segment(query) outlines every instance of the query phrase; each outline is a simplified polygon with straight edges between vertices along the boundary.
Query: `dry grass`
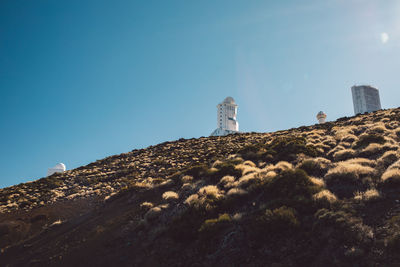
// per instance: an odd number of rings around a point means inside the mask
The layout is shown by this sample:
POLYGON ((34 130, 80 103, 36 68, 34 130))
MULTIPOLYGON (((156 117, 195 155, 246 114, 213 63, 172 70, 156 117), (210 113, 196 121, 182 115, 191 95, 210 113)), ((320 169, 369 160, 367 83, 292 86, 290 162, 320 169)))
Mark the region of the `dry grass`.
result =
POLYGON ((309 178, 313 184, 314 184, 321 187, 325 187, 325 183, 323 179, 318 178, 314 177, 309 177, 309 178))
POLYGON ((330 147, 331 148, 336 146, 337 144, 337 143, 336 139, 331 136, 327 135, 329 136, 325 136, 322 141, 322 145, 323 144, 330 147))
MULTIPOLYGON (((239 164, 235 166, 235 168, 241 171, 242 171, 242 175, 251 174, 249 173, 258 172, 260 169, 256 167, 255 168, 255 164, 253 162, 254 166, 249 165, 242 163, 244 164, 239 164)), ((248 161, 246 162, 250 162, 252 161, 248 161)))
POLYGON ((193 177, 189 175, 186 175, 181 178, 182 183, 189 183, 193 181, 193 177))
POLYGON ((400 169, 400 159, 398 160, 389 166, 387 170, 398 169, 400 169))
POLYGON ((352 143, 348 142, 343 142, 343 141, 338 144, 346 149, 348 149, 352 147, 352 143))
POLYGON ((229 176, 225 176, 222 178, 221 179, 219 183, 220 184, 226 189, 231 188, 235 186, 235 177, 231 176, 227 175, 229 176))
POLYGON ((367 146, 367 147, 362 150, 360 154, 368 156, 372 156, 373 155, 375 156, 379 154, 382 154, 384 150, 384 146, 380 144, 374 143, 372 143, 367 146))
POLYGON ((162 196, 163 199, 166 200, 170 201, 171 200, 175 200, 179 199, 179 195, 175 192, 171 191, 166 191, 168 192, 164 192, 162 196))
POLYGON ((386 151, 378 160, 378 165, 380 165, 384 167, 385 168, 397 161, 399 159, 399 155, 398 151, 386 151))
POLYGON ((355 129, 358 128, 355 126, 336 126, 332 128, 332 133, 333 131, 336 140, 340 140, 344 137, 350 135, 348 134, 353 134, 355 129))
POLYGON ((302 169, 312 176, 320 177, 324 176, 324 175, 332 166, 333 165, 331 161, 327 159, 320 157, 316 157, 318 158, 307 158, 299 162, 296 167, 302 169))
POLYGON ((337 146, 333 148, 329 151, 327 152, 327 156, 329 157, 333 157, 334 154, 338 152, 338 151, 345 150, 345 149, 346 148, 341 145, 337 145, 337 146))
POLYGON ((373 168, 354 163, 343 162, 339 162, 337 166, 329 170, 325 177, 325 178, 329 179, 330 176, 337 175, 341 175, 352 174, 359 178, 362 176, 370 176, 375 174, 375 170, 373 168))
POLYGON ((245 165, 252 167, 256 167, 256 164, 249 160, 244 161, 242 164, 245 165))
POLYGON ((293 165, 290 163, 285 161, 281 161, 279 162, 273 167, 273 171, 277 172, 286 170, 293 169, 293 165))
POLYGON ((259 174, 254 172, 243 176, 240 178, 239 179, 235 185, 242 188, 246 188, 252 184, 260 180, 260 176, 258 175, 259 174))
POLYGON ((352 159, 351 159, 344 161, 344 163, 349 164, 358 164, 364 166, 366 166, 374 168, 376 165, 376 161, 374 160, 363 158, 354 158, 352 159))
POLYGON ((379 199, 381 196, 379 192, 375 189, 370 189, 364 192, 355 192, 354 197, 355 200, 369 201, 373 201, 379 199))
POLYGON ((225 197, 224 192, 224 191, 219 190, 217 186, 211 185, 210 185, 202 187, 197 194, 194 194, 188 197, 184 202, 190 206, 192 206, 198 208, 204 208, 207 210, 212 209, 214 206, 214 202, 220 200, 221 200, 225 197))
POLYGON ((384 181, 391 179, 400 180, 400 169, 394 168, 393 169, 389 169, 383 173, 383 174, 381 178, 384 181))
POLYGON ((213 168, 217 168, 224 163, 220 160, 216 160, 212 165, 211 167, 213 168))
POLYGON ((384 123, 381 122, 377 123, 366 132, 370 133, 374 133, 381 134, 388 130, 387 129, 384 123))
POLYGON ((160 207, 154 207, 149 210, 148 211, 145 215, 144 218, 147 220, 153 220, 157 218, 161 213, 161 211, 162 211, 160 207))
POLYGON ((344 142, 351 143, 351 144, 359 140, 360 139, 356 136, 352 134, 348 134, 348 135, 342 137, 341 142, 344 142))
POLYGON ((330 203, 337 201, 337 197, 331 192, 329 190, 325 189, 326 190, 323 190, 318 193, 313 195, 313 199, 316 201, 326 200, 327 201, 330 203))
POLYGON ((237 196, 244 195, 248 193, 247 191, 240 188, 233 188, 231 189, 227 192, 228 197, 229 196, 237 196))
POLYGON ((336 151, 333 155, 333 159, 336 161, 342 161, 348 159, 352 157, 354 157, 355 153, 356 153, 355 150, 351 149, 344 149, 342 150, 336 151))
POLYGON ((198 194, 201 196, 205 196, 215 198, 221 198, 219 197, 223 196, 223 192, 218 189, 219 188, 214 185, 208 185, 201 188, 200 189, 198 194))
POLYGON ((192 190, 194 188, 193 185, 194 184, 189 183, 185 183, 181 186, 181 190, 186 191, 192 190))
POLYGON ((49 227, 51 227, 62 224, 64 222, 60 219, 59 219, 55 221, 51 224, 50 225, 49 227))
POLYGON ((140 208, 143 210, 148 210, 152 208, 154 206, 153 203, 149 202, 143 202, 142 204, 141 202, 140 208))

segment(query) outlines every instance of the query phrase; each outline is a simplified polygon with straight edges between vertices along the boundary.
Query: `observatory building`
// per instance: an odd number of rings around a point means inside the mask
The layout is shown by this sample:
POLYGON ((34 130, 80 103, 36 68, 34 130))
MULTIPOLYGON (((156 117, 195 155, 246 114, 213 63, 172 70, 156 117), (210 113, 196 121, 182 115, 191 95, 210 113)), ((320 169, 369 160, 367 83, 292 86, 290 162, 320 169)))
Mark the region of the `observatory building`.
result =
POLYGON ((234 133, 238 133, 239 131, 239 124, 236 119, 237 111, 237 106, 233 98, 231 97, 227 97, 223 102, 217 105, 217 129, 212 132, 210 136, 223 136, 234 133))
POLYGON ((48 168, 47 175, 48 176, 49 176, 55 173, 60 173, 66 171, 66 167, 65 164, 61 163, 56 164, 54 167, 51 168, 48 168))
POLYGON ((316 115, 318 116, 316 116, 319 123, 320 124, 322 124, 326 122, 326 119, 327 115, 322 111, 321 111, 316 115))
POLYGON ((378 89, 368 85, 364 85, 360 86, 354 86, 351 88, 355 115, 360 114, 367 112, 371 112, 376 111, 381 109, 381 105, 380 100, 379 93, 378 89))

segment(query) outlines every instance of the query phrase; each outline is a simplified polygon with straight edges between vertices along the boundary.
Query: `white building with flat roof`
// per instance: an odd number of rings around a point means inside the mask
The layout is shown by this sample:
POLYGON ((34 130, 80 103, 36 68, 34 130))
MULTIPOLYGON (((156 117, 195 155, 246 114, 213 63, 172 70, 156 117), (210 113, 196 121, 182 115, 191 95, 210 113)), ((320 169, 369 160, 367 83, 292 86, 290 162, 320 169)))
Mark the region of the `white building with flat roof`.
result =
POLYGON ((232 97, 227 97, 223 102, 217 105, 217 129, 212 132, 210 136, 223 136, 228 134, 237 133, 239 132, 239 124, 236 118, 238 105, 237 105, 232 97))
POLYGON ((362 85, 360 86, 354 86, 350 89, 352 90, 353 103, 355 115, 360 114, 362 114, 366 112, 371 112, 376 111, 381 109, 381 106, 379 94, 379 90, 371 86, 367 85, 362 85))

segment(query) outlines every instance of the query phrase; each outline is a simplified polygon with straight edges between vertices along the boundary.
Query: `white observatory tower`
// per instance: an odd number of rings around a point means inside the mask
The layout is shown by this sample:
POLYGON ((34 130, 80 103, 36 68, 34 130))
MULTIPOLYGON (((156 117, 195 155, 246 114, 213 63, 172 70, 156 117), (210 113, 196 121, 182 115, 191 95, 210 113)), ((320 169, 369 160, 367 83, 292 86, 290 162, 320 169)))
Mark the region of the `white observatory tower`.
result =
POLYGON ((227 97, 223 102, 217 105, 217 129, 212 132, 210 136, 222 136, 234 133, 238 133, 239 131, 239 124, 236 118, 238 105, 237 105, 232 97, 227 97))
POLYGON ((319 124, 323 124, 327 121, 326 120, 327 115, 322 111, 321 111, 317 114, 316 118, 317 117, 319 124))
POLYGON ((49 176, 55 173, 61 173, 65 171, 66 171, 66 167, 65 164, 61 163, 56 164, 54 167, 51 168, 48 168, 47 175, 48 176, 49 176))

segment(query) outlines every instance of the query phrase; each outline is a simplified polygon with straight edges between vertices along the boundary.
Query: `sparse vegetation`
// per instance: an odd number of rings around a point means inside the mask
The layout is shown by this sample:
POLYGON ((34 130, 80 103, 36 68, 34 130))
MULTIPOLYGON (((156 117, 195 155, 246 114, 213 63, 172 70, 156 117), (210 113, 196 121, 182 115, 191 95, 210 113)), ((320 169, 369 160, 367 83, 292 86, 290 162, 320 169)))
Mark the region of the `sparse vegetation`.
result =
POLYGON ((395 266, 400 264, 398 253, 400 241, 400 162, 399 158, 400 110, 383 110, 372 114, 360 115, 321 125, 306 126, 281 132, 260 134, 254 133, 195 139, 182 139, 110 157, 70 171, 0 190, 0 264, 6 259, 18 266, 33 265, 32 253, 36 253, 39 265, 48 266, 68 264, 94 250, 104 256, 104 262, 94 257, 88 259, 87 265, 155 266, 169 265, 188 266, 206 265, 211 266, 356 266, 395 266))
POLYGON ((385 140, 383 136, 376 134, 366 134, 360 136, 354 147, 356 149, 364 148, 371 144, 372 143, 380 144, 384 144, 385 142, 385 140))

